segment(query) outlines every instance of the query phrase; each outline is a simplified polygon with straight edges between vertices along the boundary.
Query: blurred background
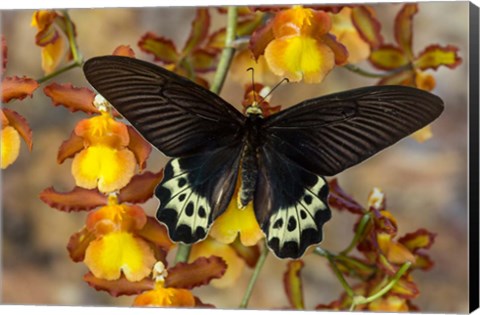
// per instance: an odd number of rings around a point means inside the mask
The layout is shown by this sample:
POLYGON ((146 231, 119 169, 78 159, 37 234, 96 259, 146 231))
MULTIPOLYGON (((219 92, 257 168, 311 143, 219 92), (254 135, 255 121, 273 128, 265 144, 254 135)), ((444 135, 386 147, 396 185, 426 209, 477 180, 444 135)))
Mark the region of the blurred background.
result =
MULTIPOLYGON (((413 301, 423 312, 468 312, 467 201, 467 148, 468 30, 468 2, 420 3, 418 13, 414 19, 414 53, 420 52, 429 44, 456 45, 464 62, 453 71, 443 67, 433 73, 437 82, 434 92, 446 102, 446 110, 433 125, 434 137, 421 145, 409 137, 359 165, 337 176, 341 186, 364 205, 372 187, 379 187, 386 193, 388 208, 398 220, 399 235, 425 228, 437 234, 434 246, 428 252, 436 264, 430 272, 414 271, 413 276, 420 289, 420 296, 413 301)), ((81 278, 87 270, 84 265, 70 261, 66 248, 69 237, 84 225, 86 213, 64 213, 51 208, 39 200, 39 192, 52 185, 59 191, 69 191, 75 186, 70 171, 71 159, 59 166, 55 161, 59 146, 70 134, 76 123, 87 116, 81 113, 71 113, 63 107, 54 107, 40 86, 32 99, 12 102, 6 105, 27 118, 33 131, 34 149, 30 154, 23 143, 18 161, 2 172, 1 186, 2 200, 2 225, 1 304, 109 305, 131 305, 132 297, 114 298, 90 288, 81 278)), ((142 54, 136 43, 147 30, 172 39, 181 48, 188 36, 195 8, 159 8, 129 9, 108 9, 70 10, 71 17, 76 25, 79 49, 85 58, 109 54, 119 45, 131 45, 139 58, 151 61, 152 57, 142 54)), ((40 49, 34 42, 36 30, 31 24, 32 10, 1 11, 2 32, 8 43, 8 62, 6 75, 26 75, 35 79, 43 76, 40 66, 40 49)), ((321 84, 285 84, 273 93, 272 105, 280 104, 285 108, 308 98, 376 83, 376 79, 365 78, 341 68, 335 68, 321 84)), ((306 308, 337 299, 343 289, 323 258, 307 254, 303 273, 306 308)), ((281 280, 287 264, 270 255, 258 281, 250 303, 251 308, 281 308, 288 305, 281 280)), ((351 241, 354 216, 333 210, 333 217, 325 226, 323 247, 337 253, 351 241)), ((205 302, 214 304, 220 308, 237 308, 252 271, 248 268, 234 287, 227 289, 216 289, 209 286, 193 290, 205 302)), ((385 42, 393 43, 393 20, 402 4, 375 4, 385 42)), ((244 86, 228 78, 221 96, 240 109, 244 86)), ((60 83, 70 82, 77 86, 87 86, 81 70, 77 68, 54 79, 60 83)), ((155 150, 150 157, 148 169, 156 171, 164 166, 166 159, 155 150)), ((212 31, 224 26, 225 17, 212 9, 212 31)), ((143 206, 150 215, 155 213, 157 201, 151 201, 143 206)), ((366 62, 361 67, 370 68, 366 62)))

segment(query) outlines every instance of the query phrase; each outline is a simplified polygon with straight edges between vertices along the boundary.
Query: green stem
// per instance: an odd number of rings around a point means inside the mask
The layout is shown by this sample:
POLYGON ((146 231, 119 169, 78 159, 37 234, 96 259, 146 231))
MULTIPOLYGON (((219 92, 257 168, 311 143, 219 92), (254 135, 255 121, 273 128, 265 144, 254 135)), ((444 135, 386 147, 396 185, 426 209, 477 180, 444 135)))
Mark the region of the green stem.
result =
POLYGON ((401 72, 407 70, 411 69, 413 67, 409 64, 390 71, 382 73, 373 73, 351 64, 348 64, 343 67, 348 70, 363 76, 371 78, 384 78, 401 72))
POLYGON ((367 213, 362 216, 362 217, 356 230, 355 233, 354 237, 348 247, 339 253, 339 254, 344 256, 346 255, 356 246, 363 236, 366 226, 370 219, 370 215, 371 214, 367 213))
POLYGON ((345 279, 342 273, 338 268, 335 261, 334 255, 333 255, 329 252, 319 247, 317 247, 314 252, 318 254, 327 258, 336 276, 345 290, 349 297, 354 298, 355 294, 353 290, 345 279))
POLYGON ((248 303, 253 291, 254 286, 256 282, 261 270, 268 255, 269 251, 269 250, 266 244, 264 244, 262 253, 258 260, 256 264, 255 269, 249 282, 245 293, 239 308, 244 309, 247 307, 248 303))
POLYGON ((49 80, 67 71, 80 66, 80 64, 76 63, 72 63, 53 72, 48 75, 45 76, 36 80, 40 84, 49 80))
POLYGON ((211 91, 217 94, 221 91, 226 78, 227 73, 231 63, 235 49, 233 46, 236 34, 237 16, 238 15, 236 6, 232 6, 228 8, 226 37, 225 40, 225 47, 224 47, 218 64, 216 73, 211 87, 211 91))
POLYGON ((175 264, 181 262, 187 262, 189 258, 191 247, 191 245, 187 244, 179 243, 175 259, 175 264))

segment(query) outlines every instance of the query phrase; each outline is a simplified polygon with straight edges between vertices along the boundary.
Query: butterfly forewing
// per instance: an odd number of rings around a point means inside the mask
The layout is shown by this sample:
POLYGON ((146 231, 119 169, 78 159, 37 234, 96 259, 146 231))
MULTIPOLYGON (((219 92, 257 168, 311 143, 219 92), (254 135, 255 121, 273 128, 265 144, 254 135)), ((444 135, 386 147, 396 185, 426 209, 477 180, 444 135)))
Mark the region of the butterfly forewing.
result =
POLYGON ((263 130, 267 142, 272 144, 276 152, 282 153, 294 162, 304 167, 313 173, 325 176, 331 176, 359 163, 431 122, 440 115, 443 110, 443 103, 441 99, 430 93, 413 88, 402 86, 372 86, 329 95, 315 99, 308 100, 268 118, 264 121, 263 130))
POLYGON ((216 149, 240 140, 240 135, 245 117, 232 106, 213 93, 194 83, 171 72, 147 62, 127 57, 115 56, 106 56, 89 59, 84 66, 84 71, 87 79, 97 91, 111 103, 147 140, 167 156, 178 157, 199 153, 212 149, 216 149))

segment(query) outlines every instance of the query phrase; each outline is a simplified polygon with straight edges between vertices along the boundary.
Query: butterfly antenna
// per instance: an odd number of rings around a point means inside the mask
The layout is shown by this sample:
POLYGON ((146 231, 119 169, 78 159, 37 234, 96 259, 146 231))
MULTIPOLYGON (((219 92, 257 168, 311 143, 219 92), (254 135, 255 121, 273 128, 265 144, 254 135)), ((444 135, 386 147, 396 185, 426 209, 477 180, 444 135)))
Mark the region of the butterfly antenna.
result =
POLYGON ((276 84, 269 92, 265 97, 263 97, 264 100, 268 98, 267 97, 271 94, 273 94, 271 93, 277 89, 275 88, 278 88, 281 84, 285 82, 289 82, 289 79, 288 78, 284 78, 276 84))
POLYGON ((254 69, 255 68, 251 67, 247 69, 247 71, 251 71, 252 75, 251 79, 252 83, 252 87, 254 103, 256 104, 257 102, 256 100, 254 80, 254 69))

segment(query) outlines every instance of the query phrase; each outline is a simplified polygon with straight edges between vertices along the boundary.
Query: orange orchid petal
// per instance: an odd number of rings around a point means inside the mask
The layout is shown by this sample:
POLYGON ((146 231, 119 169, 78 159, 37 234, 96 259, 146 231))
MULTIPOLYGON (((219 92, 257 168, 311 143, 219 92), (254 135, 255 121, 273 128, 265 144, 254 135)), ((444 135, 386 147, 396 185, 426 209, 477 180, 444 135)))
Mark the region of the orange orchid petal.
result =
POLYGON ((432 91, 435 87, 436 83, 435 78, 431 75, 422 71, 418 70, 415 73, 415 86, 420 89, 428 91, 432 91))
POLYGON ((385 255, 389 262, 397 264, 402 264, 408 261, 414 263, 415 259, 414 255, 403 245, 392 240, 392 236, 386 233, 377 233, 377 241, 380 249, 385 255))
MULTIPOLYGON (((237 22, 236 33, 237 37, 249 36, 260 26, 263 20, 264 15, 260 12, 254 12, 256 13, 247 15, 244 19, 237 22)), ((225 44, 226 28, 222 28, 217 31, 211 34, 208 38, 208 42, 206 47, 210 48, 219 49, 223 49, 225 44)))
POLYGON ((17 99, 21 100, 28 96, 32 96, 33 92, 38 88, 39 84, 33 79, 24 76, 20 78, 20 77, 15 76, 13 77, 5 77, 1 83, 2 97, 2 102, 7 103, 13 99, 17 99))
POLYGON ((182 55, 186 56, 191 54, 195 49, 199 47, 206 38, 207 37, 210 25, 210 15, 207 8, 197 8, 195 17, 191 25, 191 31, 186 43, 182 51, 182 55))
POLYGON ((430 45, 422 52, 417 57, 414 62, 415 67, 421 70, 430 69, 435 70, 442 65, 452 69, 456 68, 460 64, 462 60, 458 55, 458 48, 454 46, 448 45, 446 47, 442 47, 439 45, 430 45))
POLYGON ((101 238, 91 242, 86 251, 84 262, 95 277, 107 280, 116 280, 120 278, 122 271, 128 281, 139 281, 148 276, 156 260, 152 250, 146 242, 130 233, 124 232, 108 233, 101 238))
POLYGON ((413 280, 402 277, 397 282, 392 288, 390 292, 389 293, 393 295, 401 297, 407 299, 411 299, 416 298, 419 294, 419 290, 417 286, 413 280))
POLYGON ((91 242, 97 237, 85 227, 84 228, 70 237, 67 247, 68 252, 71 259, 75 262, 80 262, 84 260, 86 250, 91 242))
POLYGON ((408 306, 405 299, 399 297, 393 296, 388 296, 386 297, 382 297, 373 301, 368 304, 368 310, 372 311, 385 312, 405 312, 409 310, 408 306))
POLYGON ((300 276, 300 273, 305 263, 301 260, 295 260, 293 261, 289 261, 287 265, 287 269, 283 276, 284 288, 289 301, 292 308, 295 309, 301 310, 305 309, 303 294, 303 289, 302 280, 300 276))
POLYGON ((121 231, 127 231, 131 232, 142 229, 147 222, 147 217, 144 211, 141 207, 135 205, 117 204, 115 203, 114 199, 109 198, 109 204, 95 211, 89 213, 86 224, 88 229, 97 233, 97 235, 109 233, 114 230, 121 231))
POLYGON ((88 114, 99 113, 99 111, 93 104, 95 97, 95 93, 87 88, 80 88, 74 87, 71 83, 61 84, 56 83, 52 83, 44 88, 44 94, 50 97, 54 105, 57 106, 61 105, 67 108, 72 112, 81 111, 88 114))
POLYGON ((297 82, 303 79, 307 83, 316 83, 321 82, 326 75, 332 70, 335 64, 335 55, 329 47, 312 38, 304 36, 291 37, 273 40, 268 46, 265 51, 265 56, 268 64, 272 72, 277 75, 286 77, 293 82, 297 82))
POLYGON ((73 156, 79 152, 84 149, 84 140, 81 136, 76 135, 74 131, 72 131, 70 137, 62 143, 57 154, 57 162, 58 164, 62 164, 65 160, 65 159, 73 157, 73 156))
POLYGON ((155 189, 163 178, 163 169, 157 173, 153 173, 148 171, 141 174, 134 175, 128 185, 120 190, 118 196, 119 202, 139 203, 143 203, 152 197, 155 189))
POLYGON ((129 46, 131 45, 121 45, 117 47, 112 54, 113 55, 125 56, 128 57, 135 58, 135 53, 131 47, 129 46))
POLYGON ((414 15, 418 12, 418 4, 405 4, 399 12, 395 18, 394 31, 396 41, 401 49, 406 53, 409 58, 412 58, 413 55, 412 50, 413 26, 413 19, 414 15))
POLYGON ((7 126, 1 129, 1 141, 0 145, 1 153, 1 161, 0 165, 2 169, 6 168, 14 162, 17 158, 19 154, 20 148, 20 138, 19 134, 16 129, 11 126, 7 126))
POLYGON ((368 43, 374 49, 379 48, 383 43, 383 38, 380 32, 381 27, 380 23, 373 15, 369 9, 363 6, 355 6, 352 10, 351 16, 353 25, 355 26, 359 33, 360 37, 368 43))
POLYGON ((386 70, 392 70, 406 65, 409 63, 409 59, 405 55, 405 54, 400 48, 390 45, 382 45, 379 49, 372 51, 369 59, 373 66, 379 69, 386 70))
POLYGON ((196 259, 190 259, 191 263, 178 263, 173 267, 168 269, 168 275, 165 281, 165 285, 169 287, 192 289, 199 286, 208 284, 214 279, 220 278, 224 275, 227 268, 227 264, 221 257, 215 256, 209 256, 208 258, 204 257, 200 257, 196 259))
POLYGON ((348 52, 348 63, 357 63, 367 59, 370 53, 370 45, 364 40, 362 38, 357 30, 354 26, 352 22, 351 17, 352 9, 345 6, 339 13, 332 16, 333 26, 331 30, 331 34, 335 35, 336 39, 344 46, 348 52))
POLYGON ((293 6, 291 9, 283 10, 276 14, 273 21, 273 32, 276 39, 286 36, 296 35, 313 36, 311 37, 321 36, 327 33, 331 28, 332 24, 330 16, 325 11, 317 11, 299 6, 293 6))
POLYGON ((79 187, 75 187, 72 191, 64 193, 58 192, 52 187, 49 187, 42 191, 39 196, 42 201, 51 207, 65 212, 86 211, 93 209, 106 204, 108 198, 97 190, 89 190, 79 187))
POLYGON ((339 210, 346 210, 352 213, 357 214, 364 214, 365 212, 364 208, 343 190, 338 183, 338 179, 334 178, 329 183, 329 190, 328 203, 333 207, 339 210))
POLYGON ((271 72, 265 59, 263 55, 258 56, 257 60, 254 59, 253 55, 250 50, 246 49, 237 53, 234 58, 231 66, 229 74, 233 80, 242 84, 243 85, 251 83, 251 77, 245 69, 254 68, 255 80, 258 83, 262 83, 266 85, 272 86, 279 81, 279 77, 271 72))
POLYGON ((89 189, 97 188, 102 192, 112 192, 126 186, 134 174, 135 168, 135 158, 133 153, 126 149, 117 150, 103 145, 90 147, 77 154, 74 159, 72 165, 72 172, 77 186, 89 189))
POLYGON ((123 295, 133 295, 140 294, 148 290, 153 290, 155 286, 155 282, 150 278, 145 278, 139 281, 132 282, 126 279, 125 276, 121 276, 119 279, 110 281, 108 280, 96 278, 90 271, 83 276, 83 280, 88 283, 89 286, 99 291, 104 291, 110 294, 111 296, 116 297, 123 295))
POLYGON ((431 129, 431 125, 428 125, 424 127, 411 134, 411 137, 415 140, 420 143, 422 143, 428 140, 433 137, 433 134, 431 129))
POLYGON ((168 235, 168 232, 165 226, 161 224, 153 217, 147 216, 147 220, 145 225, 143 226, 141 230, 137 231, 137 235, 154 244, 158 246, 166 252, 170 251, 175 245, 170 239, 168 235))
POLYGON ((170 288, 165 288, 157 286, 157 288, 143 293, 137 296, 133 302, 133 306, 140 306, 163 307, 193 307, 196 305, 195 298, 192 293, 188 290, 184 289, 170 288))
POLYGON ((272 23, 268 23, 261 27, 260 27, 254 31, 251 37, 250 36, 249 48, 252 52, 256 61, 260 56, 264 54, 266 48, 271 41, 275 39, 272 26, 272 23))
POLYGON ((66 42, 63 37, 59 37, 52 43, 48 44, 42 48, 41 52, 42 60, 42 68, 45 74, 47 75, 53 72, 58 66, 61 62, 66 53, 66 42))
POLYGON ((142 171, 146 166, 146 161, 150 155, 152 149, 152 145, 148 142, 131 126, 127 126, 129 138, 128 148, 134 153, 138 164, 142 171))
POLYGON ((221 243, 212 238, 208 237, 208 238, 192 246, 190 254, 189 261, 194 261, 198 258, 203 257, 217 256, 222 258, 227 263, 227 268, 225 273, 222 278, 213 280, 210 284, 217 288, 223 288, 230 287, 236 284, 244 269, 245 265, 245 261, 239 257, 231 246, 221 243))
POLYGON ((175 64, 178 60, 178 53, 176 49, 175 44, 169 39, 162 37, 160 37, 151 32, 144 34, 138 43, 138 45, 143 52, 154 55, 154 61, 160 61, 167 64, 175 64))
POLYGON ((40 10, 33 13, 31 25, 37 28, 38 32, 35 39, 37 45, 40 46, 46 46, 46 45, 54 42, 59 36, 58 32, 53 24, 58 15, 55 11, 51 10, 40 10))
POLYGON ((328 34, 321 38, 321 41, 329 47, 334 54, 335 58, 335 64, 338 65, 342 65, 346 64, 349 59, 349 52, 348 52, 346 47, 336 39, 334 35, 328 34))
POLYGON ((102 112, 100 116, 96 116, 91 118, 80 121, 75 128, 75 133, 79 136, 84 138, 87 145, 105 145, 110 147, 119 149, 128 146, 130 141, 130 138, 127 126, 121 122, 117 122, 108 112, 102 112))
POLYGON ((247 264, 250 268, 254 268, 260 256, 260 248, 258 244, 253 246, 244 246, 239 239, 238 237, 234 242, 229 245, 236 251, 237 255, 243 259, 247 264))
POLYGON ((215 220, 210 230, 210 236, 214 238, 218 241, 227 244, 233 243, 239 234, 241 243, 246 246, 252 246, 258 243, 259 240, 263 237, 263 233, 257 222, 253 208, 253 203, 251 202, 243 209, 239 209, 237 203, 237 199, 238 189, 236 193, 233 197, 224 213, 215 220))
POLYGON ((201 73, 212 71, 216 69, 218 50, 196 49, 190 55, 190 61, 193 68, 196 72, 201 73))
POLYGON ((431 247, 435 239, 436 234, 432 233, 427 230, 422 228, 413 233, 409 233, 399 239, 399 242, 406 246, 410 251, 415 252, 420 249, 427 249, 431 247))
POLYGON ((19 134, 26 143, 29 150, 31 152, 33 144, 32 135, 32 131, 26 119, 21 115, 14 111, 7 108, 1 109, 3 117, 5 117, 8 121, 8 125, 14 128, 19 134))

